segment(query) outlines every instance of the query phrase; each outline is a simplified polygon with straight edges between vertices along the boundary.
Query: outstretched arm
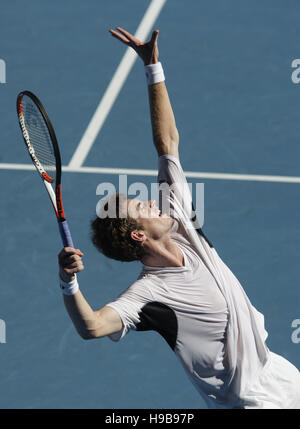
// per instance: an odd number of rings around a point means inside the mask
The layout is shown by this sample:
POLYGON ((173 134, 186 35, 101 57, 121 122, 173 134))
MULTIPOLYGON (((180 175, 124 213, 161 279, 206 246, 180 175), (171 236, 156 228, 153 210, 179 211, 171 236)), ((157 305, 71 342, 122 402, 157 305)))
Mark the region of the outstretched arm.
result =
MULTIPOLYGON (((154 144, 159 156, 166 154, 174 155, 179 158, 178 151, 179 137, 171 104, 169 98, 165 82, 158 82, 160 83, 149 84, 148 89, 149 99, 153 137, 154 144)), ((117 27, 118 32, 110 29, 110 32, 114 37, 135 50, 146 66, 157 64, 159 55, 157 42, 159 31, 155 30, 152 35, 151 40, 147 42, 141 42, 128 32, 121 27, 117 27)))

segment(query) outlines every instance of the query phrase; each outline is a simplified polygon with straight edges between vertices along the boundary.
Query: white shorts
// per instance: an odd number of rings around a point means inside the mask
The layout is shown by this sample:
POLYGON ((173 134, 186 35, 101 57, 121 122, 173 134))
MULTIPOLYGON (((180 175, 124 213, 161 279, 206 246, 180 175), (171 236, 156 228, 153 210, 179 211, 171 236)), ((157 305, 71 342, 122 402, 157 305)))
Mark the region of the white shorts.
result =
POLYGON ((283 357, 270 351, 268 360, 261 373, 258 380, 250 390, 245 397, 248 405, 243 408, 252 409, 269 409, 273 408, 280 409, 300 409, 300 373, 296 367, 283 357))

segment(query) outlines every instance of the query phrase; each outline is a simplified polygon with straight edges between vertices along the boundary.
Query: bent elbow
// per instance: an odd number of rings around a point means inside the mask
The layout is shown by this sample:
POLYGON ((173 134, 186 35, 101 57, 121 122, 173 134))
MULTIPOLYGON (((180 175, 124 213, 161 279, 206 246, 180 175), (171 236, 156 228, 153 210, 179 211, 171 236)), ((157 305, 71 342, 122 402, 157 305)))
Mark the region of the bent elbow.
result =
POLYGON ((97 338, 97 336, 93 333, 89 331, 81 331, 83 332, 79 332, 80 337, 85 340, 89 340, 97 338))

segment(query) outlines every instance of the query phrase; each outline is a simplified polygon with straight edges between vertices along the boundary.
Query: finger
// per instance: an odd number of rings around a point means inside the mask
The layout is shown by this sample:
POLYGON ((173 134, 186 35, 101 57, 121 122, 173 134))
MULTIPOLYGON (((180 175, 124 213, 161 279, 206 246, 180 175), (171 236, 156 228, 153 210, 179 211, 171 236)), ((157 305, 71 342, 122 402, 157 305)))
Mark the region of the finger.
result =
POLYGON ((151 39, 151 43, 154 43, 152 44, 156 43, 159 33, 159 30, 154 30, 156 31, 153 31, 151 39))
POLYGON ((77 258, 81 259, 84 254, 78 249, 69 248, 65 248, 59 253, 58 258, 60 264, 65 263, 65 261, 68 259, 66 258, 70 258, 74 256, 77 258), (66 249, 70 249, 71 250, 66 250, 66 249))
POLYGON ((113 30, 109 30, 109 31, 113 37, 117 38, 119 40, 125 44, 128 45, 130 44, 130 41, 125 37, 121 35, 115 31, 113 30))
POLYGON ((65 251, 65 253, 72 253, 76 252, 76 249, 75 248, 66 246, 66 247, 63 248, 63 251, 65 251))
POLYGON ((83 255, 83 253, 80 249, 76 249, 71 247, 64 247, 64 249, 60 252, 66 255, 74 254, 83 255))
POLYGON ((80 257, 77 255, 70 255, 72 256, 67 256, 62 259, 61 263, 65 266, 67 266, 67 265, 77 261, 82 261, 81 257, 80 257))
POLYGON ((85 267, 84 266, 82 262, 75 261, 75 262, 70 263, 63 267, 63 268, 65 271, 69 269, 81 268, 84 269, 81 267, 85 267))
POLYGON ((69 258, 66 258, 60 261, 60 266, 64 268, 65 267, 67 267, 75 263, 79 263, 78 264, 82 263, 82 259, 80 258, 81 259, 76 259, 72 257, 67 257, 69 258))
POLYGON ((128 32, 124 29, 120 27, 117 27, 117 30, 123 34, 127 39, 135 44, 141 43, 140 42, 140 41, 134 37, 131 33, 128 32))
POLYGON ((83 266, 72 268, 68 268, 64 269, 64 272, 68 275, 74 274, 76 273, 84 270, 84 266, 82 265, 83 266))
POLYGON ((74 260, 70 259, 70 260, 65 261, 60 265, 62 269, 73 268, 77 266, 83 266, 83 264, 82 260, 74 260))

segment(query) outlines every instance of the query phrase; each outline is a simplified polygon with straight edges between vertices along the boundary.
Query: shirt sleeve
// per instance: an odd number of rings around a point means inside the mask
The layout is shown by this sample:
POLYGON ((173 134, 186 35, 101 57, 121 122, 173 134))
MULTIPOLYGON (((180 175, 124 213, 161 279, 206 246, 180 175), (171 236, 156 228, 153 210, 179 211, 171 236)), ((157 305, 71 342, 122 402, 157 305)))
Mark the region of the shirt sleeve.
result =
POLYGON ((135 282, 126 290, 114 301, 107 304, 106 305, 112 308, 117 311, 122 321, 123 326, 122 330, 116 333, 109 335, 109 338, 113 341, 118 341, 126 335, 131 329, 135 330, 137 325, 140 321, 140 315, 142 307, 148 303, 148 302, 153 300, 152 296, 146 281, 142 279, 135 282))

